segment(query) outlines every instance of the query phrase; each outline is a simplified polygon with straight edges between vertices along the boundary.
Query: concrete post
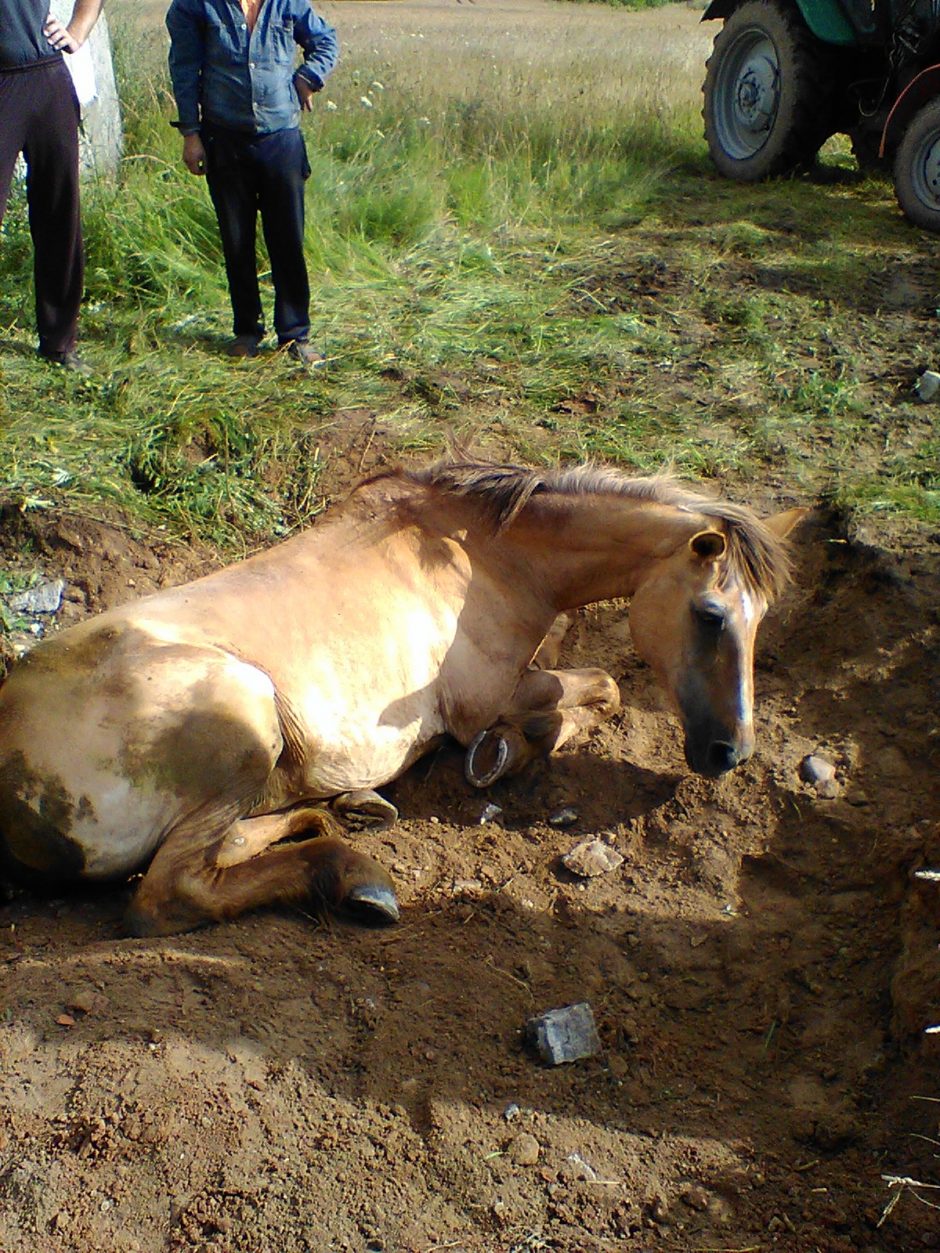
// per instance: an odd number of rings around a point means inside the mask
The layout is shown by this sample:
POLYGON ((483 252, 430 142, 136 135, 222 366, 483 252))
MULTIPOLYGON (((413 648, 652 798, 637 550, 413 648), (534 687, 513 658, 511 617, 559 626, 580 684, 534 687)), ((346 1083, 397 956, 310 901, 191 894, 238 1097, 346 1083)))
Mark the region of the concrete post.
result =
MULTIPOLYGON (((67 62, 71 61, 82 107, 81 163, 84 174, 114 175, 122 156, 123 134, 118 97, 113 68, 110 37, 106 15, 102 12, 85 46, 74 58, 66 57, 67 62), (87 98, 93 91, 93 98, 87 98)), ((67 22, 72 14, 73 0, 51 0, 50 12, 61 21, 67 22)))

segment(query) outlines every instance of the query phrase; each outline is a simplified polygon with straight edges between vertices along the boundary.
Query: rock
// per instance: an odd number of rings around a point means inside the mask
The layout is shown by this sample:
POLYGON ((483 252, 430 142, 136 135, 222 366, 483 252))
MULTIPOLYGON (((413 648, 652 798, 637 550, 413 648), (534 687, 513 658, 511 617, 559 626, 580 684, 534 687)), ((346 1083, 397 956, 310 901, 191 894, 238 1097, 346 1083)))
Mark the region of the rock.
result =
POLYGON ((815 793, 821 799, 834 799, 839 796, 841 790, 839 784, 835 778, 821 780, 815 784, 815 793))
POLYGON ((582 841, 562 857, 562 862, 569 871, 583 878, 595 877, 613 871, 623 863, 624 857, 614 849, 597 839, 582 841))
POLYGON ((60 606, 65 586, 64 580, 58 579, 41 583, 23 592, 11 596, 8 601, 9 607, 14 613, 49 614, 57 612, 60 606))
POLYGON ((108 1010, 110 1006, 108 999, 93 989, 86 989, 82 988, 70 995, 65 1001, 67 1010, 76 1011, 84 1015, 99 1014, 108 1010))
POLYGON ((929 402, 937 398, 940 388, 940 373, 930 370, 925 370, 915 382, 913 390, 917 398, 922 402, 929 402))
POLYGON ((576 822, 578 818, 578 814, 576 810, 570 807, 565 807, 550 815, 548 819, 549 824, 555 827, 566 827, 571 825, 576 822))
POLYGON ((600 1051, 601 1047, 590 1004, 584 1002, 548 1011, 540 1016, 529 1019, 525 1028, 525 1039, 548 1065, 556 1065, 593 1056, 600 1051))
POLYGON ((503 1117, 505 1121, 510 1122, 514 1121, 519 1118, 521 1111, 519 1105, 514 1102, 507 1104, 503 1111, 503 1117))
POLYGON ((540 1144, 531 1133, 524 1132, 516 1136, 510 1143, 507 1150, 507 1155, 510 1161, 517 1165, 526 1166, 533 1166, 538 1162, 540 1151, 540 1144))
POLYGON ((479 821, 480 824, 485 824, 495 819, 498 815, 502 813, 502 808, 494 803, 487 803, 483 808, 480 814, 479 821))
POLYGON ((705 1188, 694 1184, 685 1184, 680 1194, 680 1198, 685 1205, 699 1212, 703 1212, 708 1208, 709 1200, 709 1195, 705 1188))
POLYGON ((834 781, 836 775, 835 766, 825 758, 817 754, 810 754, 803 758, 799 767, 799 776, 803 781, 817 786, 824 781, 834 781))
POLYGON ((671 1222, 670 1210, 668 1200, 664 1197, 659 1195, 652 1198, 649 1208, 649 1214, 653 1221, 658 1224, 667 1224, 671 1222))

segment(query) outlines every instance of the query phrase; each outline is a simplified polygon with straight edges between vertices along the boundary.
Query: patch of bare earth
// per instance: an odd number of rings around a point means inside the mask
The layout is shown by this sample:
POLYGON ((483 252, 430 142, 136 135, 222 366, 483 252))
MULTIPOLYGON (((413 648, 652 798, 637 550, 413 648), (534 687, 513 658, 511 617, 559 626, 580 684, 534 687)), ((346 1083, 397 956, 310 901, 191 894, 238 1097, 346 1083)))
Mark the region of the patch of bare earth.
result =
MULTIPOLYGON (((832 1253, 940 1247, 936 1215, 907 1190, 882 1225, 890 1174, 937 1182, 936 1037, 923 1035, 940 1003, 936 942, 937 886, 911 877, 916 867, 940 865, 936 809, 937 608, 940 579, 935 549, 916 545, 897 555, 845 535, 836 519, 819 517, 799 534, 797 584, 764 628, 757 674, 759 747, 752 762, 717 784, 688 776, 676 727, 630 649, 621 606, 598 607, 577 621, 566 646, 570 663, 603 665, 620 680, 626 708, 612 724, 543 767, 481 794, 466 785, 456 749, 425 759, 389 792, 403 813, 397 828, 362 842, 394 872, 403 905, 402 925, 378 932, 271 912, 166 941, 119 938, 126 890, 51 902, 19 895, 5 907, 0 935, 0 1246, 6 1250, 524 1250, 771 1249, 832 1253), (592 1004, 604 1050, 594 1059, 547 1069, 524 1050, 521 1029, 529 1016, 585 999, 592 1004), (588 835, 611 843, 626 859, 613 874, 581 882, 563 869, 559 856, 588 835), (824 800, 798 778, 799 760, 817 750, 836 764, 838 795, 824 800), (550 822, 565 808, 575 813, 568 827, 550 822)), ((63 621, 206 569, 208 558, 86 518, 4 516, 2 547, 69 583, 63 621)))

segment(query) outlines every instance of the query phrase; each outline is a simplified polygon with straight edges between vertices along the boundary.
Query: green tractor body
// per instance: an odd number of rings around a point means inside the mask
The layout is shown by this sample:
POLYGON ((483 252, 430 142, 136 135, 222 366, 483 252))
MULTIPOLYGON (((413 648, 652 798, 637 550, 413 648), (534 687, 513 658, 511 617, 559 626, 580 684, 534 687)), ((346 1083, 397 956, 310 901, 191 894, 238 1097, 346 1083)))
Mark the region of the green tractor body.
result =
POLYGON ((835 133, 848 134, 860 166, 893 166, 898 201, 909 218, 927 229, 940 230, 940 0, 820 0, 712 0, 702 20, 722 19, 703 85, 705 132, 712 158, 721 175, 746 182, 787 174, 811 166, 822 144, 835 133))

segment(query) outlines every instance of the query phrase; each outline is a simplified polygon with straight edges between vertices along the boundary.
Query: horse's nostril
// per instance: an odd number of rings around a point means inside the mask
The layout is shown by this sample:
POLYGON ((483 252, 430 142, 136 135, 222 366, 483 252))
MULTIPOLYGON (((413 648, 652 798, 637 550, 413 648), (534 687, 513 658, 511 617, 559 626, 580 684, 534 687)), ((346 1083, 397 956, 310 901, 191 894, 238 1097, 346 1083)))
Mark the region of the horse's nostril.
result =
POLYGON ((718 774, 731 770, 739 763, 740 756, 734 745, 723 741, 713 741, 708 747, 708 760, 711 770, 718 774))

